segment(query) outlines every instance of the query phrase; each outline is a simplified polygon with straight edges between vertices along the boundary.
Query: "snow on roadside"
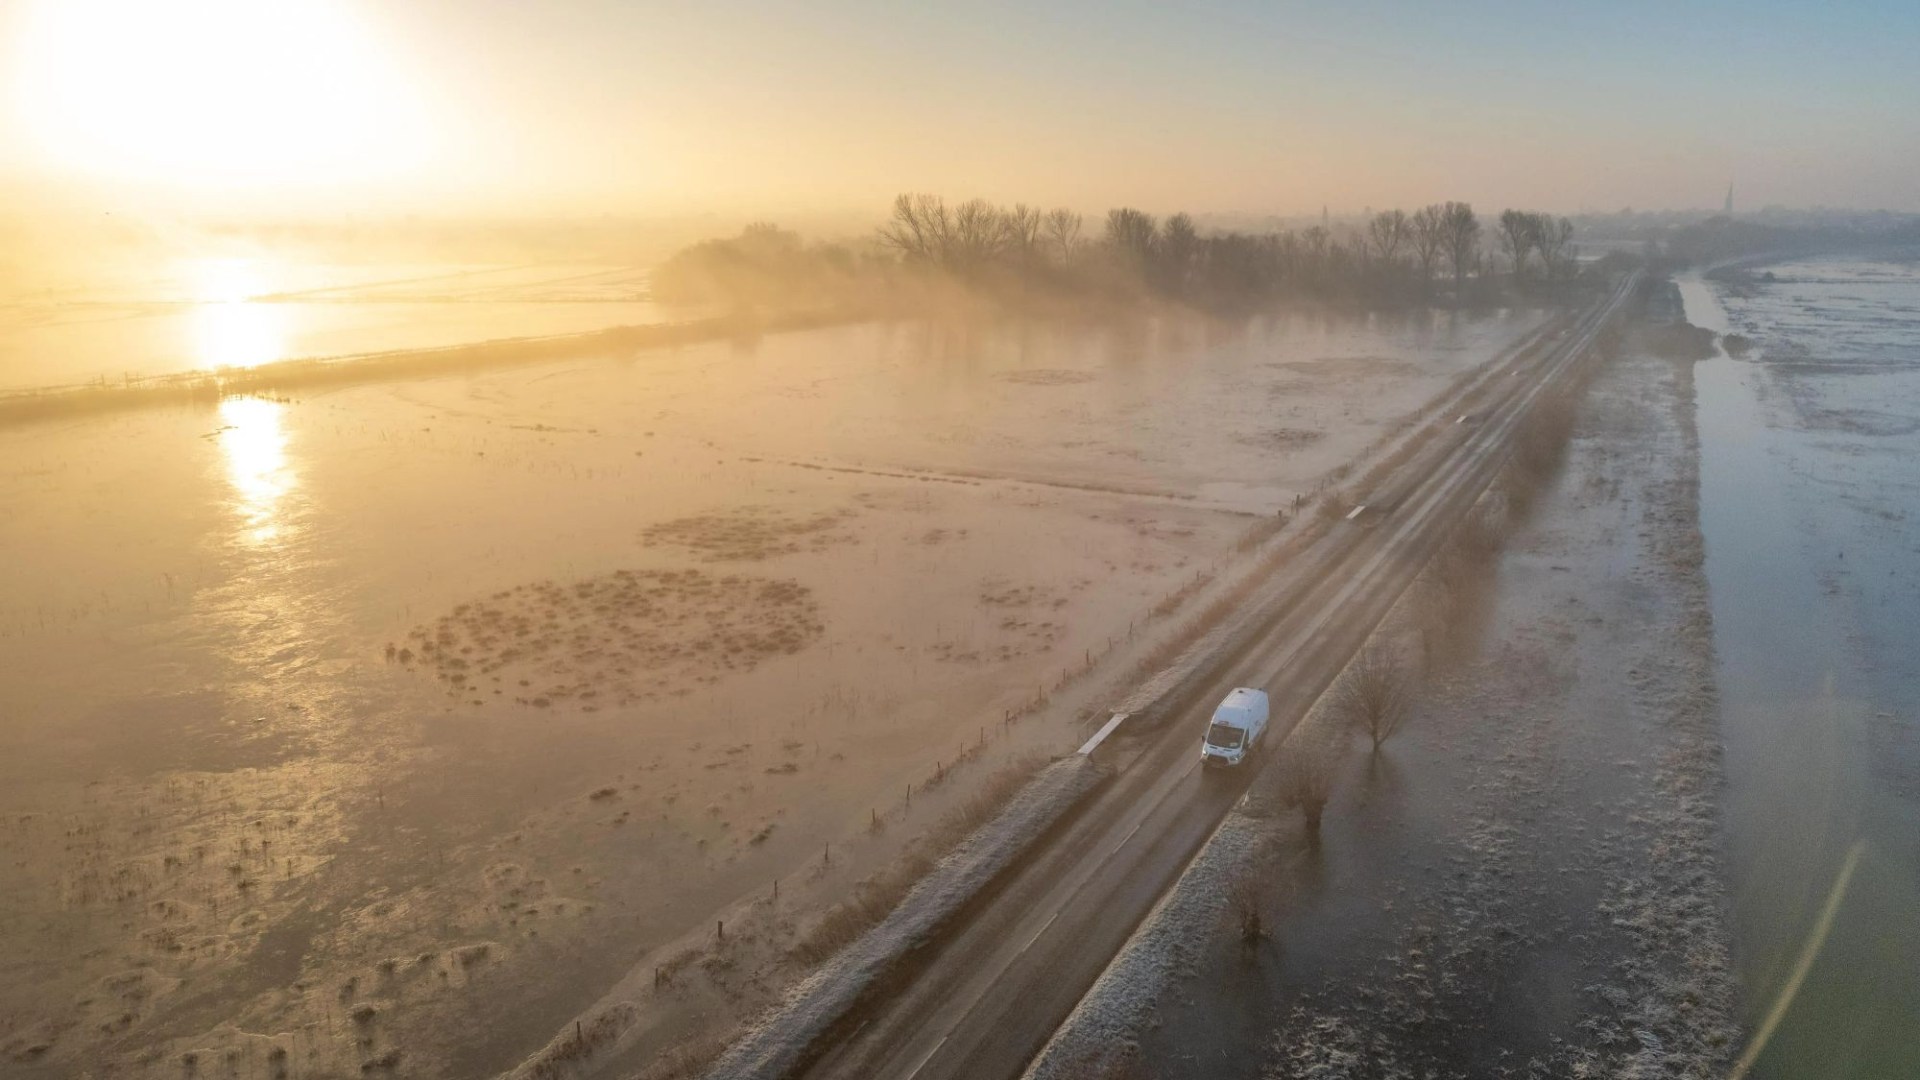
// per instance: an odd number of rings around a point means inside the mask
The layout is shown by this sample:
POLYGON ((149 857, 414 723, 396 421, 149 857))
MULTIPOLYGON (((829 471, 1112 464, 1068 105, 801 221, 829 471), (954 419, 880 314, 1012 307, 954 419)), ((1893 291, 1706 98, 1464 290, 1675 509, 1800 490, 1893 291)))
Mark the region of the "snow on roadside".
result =
POLYGON ((1132 1053, 1134 1037, 1150 1020, 1162 990, 1184 965, 1195 961, 1225 914, 1231 883, 1254 854, 1263 824, 1235 811, 1225 820, 1172 889, 1166 894, 1024 1074, 1027 1080, 1059 1080, 1100 1075, 1121 1065, 1132 1053))

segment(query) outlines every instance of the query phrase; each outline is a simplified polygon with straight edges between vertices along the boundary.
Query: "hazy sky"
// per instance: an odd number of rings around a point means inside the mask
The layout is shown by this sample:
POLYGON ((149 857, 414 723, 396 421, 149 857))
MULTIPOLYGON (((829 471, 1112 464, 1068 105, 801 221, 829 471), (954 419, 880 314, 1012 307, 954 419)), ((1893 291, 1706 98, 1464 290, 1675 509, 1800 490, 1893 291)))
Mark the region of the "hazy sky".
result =
POLYGON ((178 200, 214 208, 539 212, 817 212, 877 208, 897 190, 1100 207, 1127 202, 1155 210, 1339 211, 1452 198, 1562 210, 1712 206, 1732 178, 1742 203, 1920 208, 1920 3, 1365 3, 904 3, 861 0, 669 3, 595 0, 3 0, 8 46, 0 173, 16 186, 56 187, 80 199, 178 200))

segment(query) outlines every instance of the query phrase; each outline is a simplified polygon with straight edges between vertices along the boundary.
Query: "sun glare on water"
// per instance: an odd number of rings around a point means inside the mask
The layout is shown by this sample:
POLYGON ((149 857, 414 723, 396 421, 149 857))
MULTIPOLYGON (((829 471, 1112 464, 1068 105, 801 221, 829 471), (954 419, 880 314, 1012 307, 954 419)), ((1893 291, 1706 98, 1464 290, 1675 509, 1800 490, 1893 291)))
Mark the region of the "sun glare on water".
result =
POLYGON ((241 534, 251 547, 271 543, 279 534, 281 524, 279 510, 282 499, 294 484, 286 453, 287 438, 282 425, 283 404, 262 398, 236 397, 222 400, 217 408, 223 425, 217 437, 225 460, 227 477, 235 493, 235 506, 241 520, 241 534))
POLYGON ((189 269, 193 291, 193 333, 196 367, 205 369, 248 368, 283 358, 286 344, 285 308, 279 304, 251 302, 253 297, 266 290, 265 281, 255 261, 243 257, 194 260, 189 269))
POLYGON ((195 186, 310 186, 381 177, 408 168, 420 159, 427 128, 415 93, 350 0, 29 0, 14 28, 11 96, 20 122, 40 155, 54 165, 102 177, 195 186))

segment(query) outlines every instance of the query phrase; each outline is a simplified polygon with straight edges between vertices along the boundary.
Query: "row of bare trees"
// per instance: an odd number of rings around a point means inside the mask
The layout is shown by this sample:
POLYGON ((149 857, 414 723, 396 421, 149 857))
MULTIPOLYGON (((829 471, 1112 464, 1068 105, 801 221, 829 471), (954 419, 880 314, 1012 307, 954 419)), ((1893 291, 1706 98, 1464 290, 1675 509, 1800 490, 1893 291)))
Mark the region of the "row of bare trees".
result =
POLYGON ((880 240, 909 262, 961 273, 976 271, 994 264, 1033 265, 1050 260, 1065 264, 1073 261, 1081 246, 1082 216, 1064 208, 1043 212, 1022 202, 1003 208, 981 199, 972 199, 950 208, 941 197, 923 194, 902 194, 896 198, 889 221, 880 228, 880 240))
MULTIPOLYGON (((971 275, 995 267, 1101 270, 1134 280, 1168 296, 1205 301, 1244 301, 1280 293, 1359 294, 1375 299, 1398 294, 1428 297, 1437 272, 1450 269, 1456 294, 1463 292, 1468 278, 1487 275, 1494 254, 1485 249, 1486 230, 1469 203, 1453 201, 1433 204, 1411 212, 1395 209, 1372 215, 1362 229, 1340 234, 1325 226, 1260 233, 1225 231, 1202 234, 1189 215, 1180 212, 1163 220, 1130 206, 1108 212, 1100 237, 1087 239, 1082 216, 1064 207, 1043 212, 1024 203, 1005 208, 977 198, 951 207, 936 195, 902 194, 879 233, 880 242, 910 264, 971 275)), ((1499 217, 1498 244, 1514 267, 1516 283, 1525 277, 1530 255, 1537 254, 1548 279, 1565 275, 1571 264, 1573 227, 1566 218, 1509 209, 1499 217)))
POLYGON ((1438 274, 1449 269, 1456 301, 1486 294, 1500 251, 1512 265, 1517 287, 1536 256, 1546 279, 1569 276, 1572 224, 1535 212, 1507 211, 1498 219, 1497 252, 1487 249, 1487 232, 1469 203, 1451 202, 1374 214, 1358 228, 1319 226, 1261 232, 1203 231, 1183 212, 1162 219, 1130 206, 1110 210, 1093 234, 1081 214, 1066 208, 1043 209, 1020 202, 1005 207, 979 198, 953 204, 934 194, 900 194, 868 250, 835 245, 803 245, 794 234, 768 226, 753 226, 736 239, 709 241, 670 258, 654 276, 661 297, 758 304, 783 295, 806 299, 827 292, 870 294, 900 280, 898 270, 949 278, 988 292, 1131 295, 1144 291, 1201 307, 1246 309, 1294 296, 1382 305, 1427 302, 1438 274))
POLYGON ((1510 262, 1515 283, 1525 279, 1529 253, 1538 252, 1543 274, 1549 280, 1570 274, 1573 254, 1571 243, 1575 227, 1566 217, 1555 218, 1549 214, 1509 209, 1501 214, 1498 224, 1498 239, 1501 250, 1510 262))

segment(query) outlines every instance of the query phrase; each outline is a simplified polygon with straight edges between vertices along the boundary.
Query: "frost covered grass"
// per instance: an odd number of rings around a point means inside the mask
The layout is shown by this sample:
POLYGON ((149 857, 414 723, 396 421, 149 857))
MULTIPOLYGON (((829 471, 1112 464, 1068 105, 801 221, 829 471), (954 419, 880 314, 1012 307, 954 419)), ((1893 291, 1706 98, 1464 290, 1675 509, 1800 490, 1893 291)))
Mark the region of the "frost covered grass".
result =
POLYGON ((1253 818, 1237 813, 1229 816, 1193 861, 1186 873, 1154 910, 1028 1069, 1026 1080, 1066 1080, 1113 1075, 1136 1066, 1139 1034, 1152 1018, 1160 995, 1179 972, 1192 969, 1201 959, 1208 942, 1228 911, 1231 888, 1247 873, 1264 827, 1253 818))
POLYGON ((1044 764, 1039 757, 1027 757, 1003 767, 981 784, 980 788, 938 822, 928 835, 895 861, 857 885, 851 897, 830 909, 790 950, 796 960, 811 965, 828 960, 893 911, 910 891, 938 865, 938 861, 976 830, 993 819, 1021 787, 1031 781, 1044 764))
POLYGON ((970 835, 912 887, 894 909, 792 990, 785 1001, 759 1020, 724 1052, 706 1075, 715 1080, 783 1077, 813 1052, 817 1040, 850 1011, 891 966, 932 937, 968 901, 1007 867, 1105 776, 1090 759, 1074 757, 1051 764, 1017 793, 993 819, 970 835))

